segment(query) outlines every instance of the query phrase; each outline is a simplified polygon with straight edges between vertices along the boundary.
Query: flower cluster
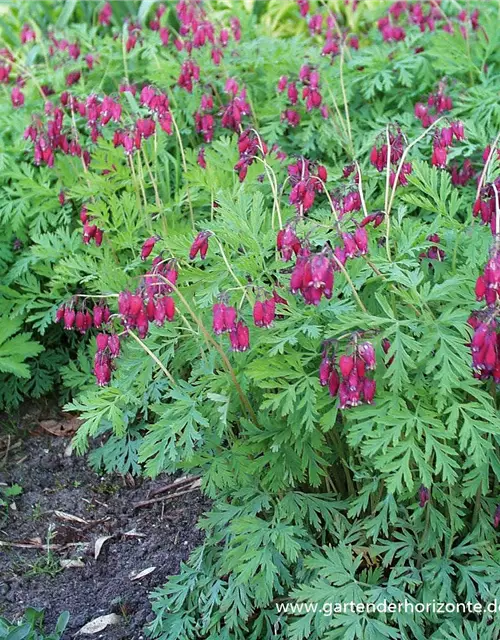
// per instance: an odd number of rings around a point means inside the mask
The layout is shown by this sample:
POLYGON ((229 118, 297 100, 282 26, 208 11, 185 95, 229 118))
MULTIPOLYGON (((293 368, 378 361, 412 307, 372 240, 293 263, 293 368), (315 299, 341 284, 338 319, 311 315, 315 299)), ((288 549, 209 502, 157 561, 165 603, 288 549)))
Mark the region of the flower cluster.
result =
POLYGON ((308 0, 296 0, 299 10, 301 16, 305 17, 309 13, 310 7, 308 0))
POLYGON ((112 5, 108 0, 103 6, 99 12, 98 17, 98 22, 103 26, 109 26, 111 22, 112 14, 112 5))
MULTIPOLYGON (((289 82, 288 77, 286 76, 281 76, 278 82, 278 92, 283 93, 286 89, 287 93, 287 98, 291 105, 292 106, 296 106, 298 99, 298 90, 295 82, 289 82)), ((296 127, 300 122, 301 118, 299 113, 296 109, 286 108, 281 115, 281 121, 286 120, 289 126, 296 127)))
POLYGON ((373 228, 377 228, 384 220, 384 212, 378 211, 364 217, 360 223, 360 227, 364 227, 370 224, 373 224, 373 228))
MULTIPOLYGON (((216 65, 219 64, 223 56, 223 50, 228 44, 230 34, 226 28, 222 28, 217 36, 214 25, 207 19, 207 15, 201 3, 199 2, 190 2, 187 0, 182 0, 176 4, 176 13, 180 24, 179 33, 180 37, 176 39, 175 44, 176 48, 180 51, 185 50, 189 55, 193 49, 200 49, 208 44, 211 48, 211 58, 216 65)), ((232 17, 229 21, 232 35, 235 41, 239 41, 241 37, 241 26, 239 21, 236 17, 232 17)))
POLYGON ((93 325, 93 318, 89 311, 80 309, 76 311, 72 303, 59 307, 56 313, 56 322, 63 322, 64 329, 69 330, 75 329, 84 335, 93 325))
POLYGON ((422 485, 419 489, 419 504, 420 508, 424 508, 427 503, 430 499, 430 490, 424 486, 422 485))
MULTIPOLYGON (((337 22, 334 16, 330 14, 326 16, 326 29, 324 46, 323 46, 321 54, 325 56, 329 55, 333 58, 339 54, 341 46, 345 43, 352 48, 356 50, 359 48, 359 40, 357 35, 353 34, 349 35, 345 40, 345 35, 341 32, 337 22)), ((309 24, 311 33, 313 26, 316 34, 322 25, 322 19, 320 23, 321 16, 313 16, 309 24)))
MULTIPOLYGON (((406 33, 403 27, 396 25, 389 15, 384 17, 380 18, 377 24, 379 30, 385 42, 395 42, 404 40, 406 36, 406 33)), ((391 16, 394 16, 395 12, 391 12, 391 16)))
POLYGON ((321 386, 328 386, 331 397, 339 397, 339 405, 341 409, 357 406, 364 402, 370 405, 373 401, 376 389, 376 383, 374 379, 367 377, 367 372, 376 368, 375 349, 370 341, 359 342, 359 336, 355 335, 349 344, 347 352, 340 356, 337 364, 337 355, 334 350, 330 355, 331 342, 327 340, 319 370, 319 378, 321 386))
POLYGON ((440 262, 444 260, 446 256, 445 252, 438 246, 440 242, 440 236, 437 234, 432 234, 427 237, 428 241, 434 244, 427 251, 423 252, 419 255, 420 259, 424 259, 426 258, 430 260, 436 260, 440 262))
POLYGON ((263 300, 256 299, 253 309, 253 317, 255 326, 266 328, 270 327, 274 322, 276 315, 276 301, 274 296, 263 300))
POLYGON ((199 81, 200 77, 200 68, 191 58, 182 63, 180 74, 178 80, 178 85, 183 88, 189 93, 192 93, 193 89, 193 83, 199 81))
POLYGON ((107 386, 111 379, 111 375, 113 367, 113 360, 120 355, 120 337, 114 333, 109 334, 105 333, 100 333, 96 335, 96 353, 94 359, 94 368, 93 370, 98 386, 107 386))
MULTIPOLYGON (((130 329, 136 329, 140 339, 146 337, 150 324, 154 322, 158 326, 163 326, 166 320, 170 322, 175 319, 175 302, 170 293, 177 280, 178 273, 175 259, 164 260, 160 254, 153 259, 151 270, 144 274, 140 285, 135 292, 123 291, 118 295, 118 316, 125 331, 120 335, 126 337, 130 329)), ((73 302, 58 309, 55 321, 63 321, 66 329, 77 328, 83 333, 93 326, 102 330, 96 337, 97 349, 94 364, 94 373, 99 387, 109 384, 113 367, 113 361, 120 353, 120 336, 115 334, 111 323, 112 317, 108 306, 94 305, 93 316, 88 310, 74 311, 73 302)), ((159 238, 153 237, 144 242, 141 253, 142 259, 147 259, 159 238)))
POLYGON ((313 206, 315 198, 315 194, 323 192, 323 184, 327 179, 327 172, 324 166, 315 164, 304 158, 299 158, 296 162, 289 165, 288 168, 289 179, 292 186, 289 199, 290 203, 294 205, 301 216, 313 206))
POLYGON ((239 131, 242 123, 242 117, 251 114, 250 107, 246 100, 246 91, 243 87, 240 91, 239 86, 236 80, 229 78, 226 82, 225 89, 225 93, 231 96, 229 102, 223 106, 219 114, 221 117, 221 124, 223 128, 229 129, 235 131, 239 131))
POLYGON ((6 48, 2 48, 0 51, 0 84, 6 84, 9 82, 10 74, 12 68, 12 64, 11 64, 14 60, 12 53, 6 48))
MULTIPOLYGON (((102 135, 99 129, 99 125, 107 125, 111 120, 116 123, 120 121, 122 109, 120 103, 116 101, 110 96, 106 96, 101 100, 96 94, 90 94, 84 103, 84 109, 80 109, 80 114, 86 118, 90 131, 92 142, 97 142, 98 137, 102 135)), ((70 107, 73 112, 78 105, 78 101, 75 98, 69 97, 69 103, 70 107)))
POLYGON ((468 323, 472 328, 474 332, 470 345, 472 356, 472 363, 474 371, 474 376, 482 380, 492 377, 496 384, 500 384, 500 326, 494 310, 487 310, 474 313, 469 319, 468 323))
POLYGON ((334 277, 334 271, 342 269, 348 258, 354 258, 366 254, 368 250, 368 237, 365 226, 357 223, 354 233, 348 232, 338 232, 342 244, 337 246, 332 250, 330 245, 325 246, 319 253, 312 253, 307 243, 302 241, 297 237, 293 224, 289 223, 278 232, 276 246, 284 261, 290 261, 295 254, 296 260, 290 279, 290 289, 293 294, 300 292, 304 300, 308 304, 318 305, 323 297, 330 299, 333 293, 334 277))
POLYGON ((30 24, 24 23, 20 35, 21 44, 25 44, 31 42, 36 42, 36 34, 34 30, 28 25, 30 24))
POLYGON ((90 163, 90 154, 87 150, 83 150, 76 136, 71 133, 71 138, 68 137, 68 133, 63 132, 63 126, 64 112, 59 108, 54 107, 51 102, 46 104, 46 114, 52 116, 52 119, 48 120, 45 126, 39 116, 33 116, 32 124, 27 127, 24 133, 24 140, 31 140, 34 144, 34 163, 37 165, 45 164, 50 167, 54 167, 55 155, 56 151, 60 150, 63 154, 80 157, 87 168, 90 163))
MULTIPOLYGON (((60 97, 61 107, 57 107, 49 100, 45 105, 45 114, 48 118, 45 126, 39 116, 33 116, 32 124, 27 127, 24 133, 24 139, 30 139, 34 144, 34 164, 45 164, 50 167, 54 166, 55 152, 59 149, 64 155, 80 156, 86 167, 90 164, 91 157, 88 149, 83 149, 79 141, 78 132, 74 125, 75 116, 83 117, 90 132, 91 141, 95 143, 102 134, 101 128, 111 122, 116 123, 120 121, 122 114, 122 109, 120 103, 112 97, 106 95, 102 98, 94 94, 89 95, 85 100, 80 100, 65 90, 60 97), (63 130, 64 121, 66 114, 65 110, 69 111, 71 122, 66 130, 63 130)), ((115 138, 115 147, 117 143, 115 138)))
POLYGON ((206 143, 212 142, 215 125, 215 121, 214 116, 210 113, 213 109, 213 97, 209 94, 203 94, 201 100, 201 105, 199 110, 195 114, 195 126, 197 133, 201 133, 206 143))
POLYGON ((11 95, 11 102, 13 107, 16 108, 20 107, 24 105, 24 99, 25 101, 24 95, 18 85, 16 85, 12 88, 11 95))
POLYGON ((448 149, 452 144, 454 139, 458 141, 463 140, 465 136, 463 124, 459 121, 451 122, 451 125, 435 131, 433 141, 433 151, 431 161, 432 165, 441 168, 445 168, 447 163, 447 157, 448 149))
POLYGON ((281 255, 283 261, 287 262, 291 260, 295 253, 295 257, 299 254, 302 244, 297 236, 293 225, 289 223, 282 229, 277 234, 276 246, 281 255))
POLYGON ((238 352, 245 352, 249 347, 249 331, 248 327, 242 320, 238 320, 238 310, 233 306, 228 305, 223 301, 214 304, 212 309, 213 321, 213 330, 216 336, 224 333, 228 333, 232 350, 238 352))
POLYGON ((309 248, 303 247, 298 253, 295 266, 291 275, 290 284, 290 289, 293 294, 300 292, 307 304, 319 305, 323 294, 328 300, 332 297, 334 282, 334 264, 331 249, 327 247, 319 253, 315 254, 311 254, 309 248))
MULTIPOLYGON (((153 258, 151 270, 144 275, 144 281, 148 295, 152 298, 156 295, 164 295, 172 293, 173 289, 176 285, 178 276, 178 270, 176 258, 164 259, 161 254, 153 258)), ((148 242, 147 240, 142 247, 144 248, 148 242)))
POLYGON ((442 9, 440 0, 431 3, 419 2, 410 2, 406 0, 398 0, 389 7, 388 15, 378 20, 378 27, 384 41, 389 42, 400 41, 406 39, 406 30, 401 26, 402 18, 406 20, 408 26, 416 25, 421 32, 429 31, 434 32, 438 28, 453 34, 457 25, 464 39, 468 37, 466 22, 469 21, 473 30, 477 30, 479 26, 478 20, 480 12, 476 9, 469 15, 466 10, 461 10, 457 16, 455 22, 450 19, 442 9))
MULTIPOLYGON (((398 125, 390 129, 383 139, 380 135, 376 144, 372 147, 370 155, 370 163, 380 172, 386 170, 388 163, 391 165, 389 178, 391 187, 394 186, 396 178, 398 165, 403 155, 404 151, 405 143, 403 134, 398 125)), ((412 164, 406 161, 402 166, 398 178, 398 184, 405 186, 408 184, 407 177, 412 171, 412 164)))
POLYGON ((302 97, 305 101, 307 111, 310 111, 315 108, 320 109, 322 102, 322 96, 319 90, 319 82, 320 78, 317 70, 311 68, 307 65, 303 65, 300 69, 299 74, 299 80, 303 83, 302 97))
POLYGON ((139 337, 143 338, 147 335, 149 328, 149 323, 154 322, 159 326, 163 326, 166 319, 170 322, 174 319, 175 313, 175 303, 172 297, 151 292, 152 286, 146 287, 139 287, 134 294, 129 291, 124 291, 119 294, 118 303, 118 309, 122 323, 126 329, 137 329, 139 337))
POLYGON ((348 188, 347 192, 343 195, 335 193, 332 194, 332 201, 336 209, 339 213, 339 217, 341 220, 345 214, 358 212, 361 208, 361 198, 358 189, 352 190, 348 188))
POLYGON ((167 46, 169 42, 169 32, 166 26, 162 26, 160 23, 161 18, 166 11, 166 6, 162 2, 155 10, 154 18, 149 21, 149 26, 152 31, 158 32, 161 42, 163 46, 167 46))
POLYGON ((268 149, 266 143, 261 140, 261 139, 255 131, 251 129, 247 129, 239 135, 238 144, 238 149, 240 156, 238 162, 235 164, 234 169, 238 174, 240 182, 244 181, 248 171, 248 167, 252 165, 259 153, 264 156, 267 155, 268 149))
POLYGON ((426 104, 419 102, 415 104, 414 111, 415 116, 419 119, 423 127, 426 128, 430 126, 437 118, 440 115, 451 110, 453 106, 452 98, 445 94, 445 84, 441 81, 436 92, 429 95, 426 104))
POLYGON ((87 209, 85 205, 82 205, 80 212, 80 219, 83 225, 83 235, 82 237, 84 244, 89 244, 93 238, 95 245, 99 247, 102 243, 104 231, 98 227, 93 221, 93 217, 89 215, 87 209))
POLYGON ((478 277, 475 288, 476 299, 480 301, 484 300, 489 307, 494 307, 500 298, 500 251, 496 242, 492 249, 490 257, 484 269, 483 275, 478 277))
POLYGON ((141 105, 147 107, 151 115, 155 116, 161 129, 170 136, 172 132, 172 116, 170 110, 168 97, 163 93, 148 85, 141 90, 140 99, 141 105))
POLYGON ((212 234, 208 231, 200 231, 197 235, 191 246, 189 253, 189 257, 192 261, 199 253, 201 259, 205 259, 208 249, 208 239, 212 234))
POLYGON ((481 192, 484 199, 478 199, 473 207, 476 216, 480 208, 485 210, 484 218, 481 210, 482 221, 488 224, 490 216, 494 237, 492 249, 482 275, 478 277, 475 287, 476 300, 486 302, 486 307, 481 310, 474 312, 468 321, 474 332, 470 346, 475 377, 485 380, 492 377, 496 384, 500 383, 500 323, 499 319, 500 299, 500 208, 499 193, 497 183, 500 179, 486 186, 489 195, 481 192))
POLYGON ((473 217, 480 217, 481 224, 490 225, 492 232, 494 235, 500 232, 496 214, 497 210, 496 194, 495 190, 500 193, 500 176, 492 182, 487 184, 480 189, 478 198, 476 200, 473 206, 473 217))
POLYGON ((87 307, 85 302, 78 306, 78 302, 72 299, 69 303, 64 304, 56 311, 56 322, 62 322, 65 330, 71 330, 75 329, 83 334, 93 327, 99 329, 110 321, 111 313, 107 305, 95 305, 91 312, 87 307))

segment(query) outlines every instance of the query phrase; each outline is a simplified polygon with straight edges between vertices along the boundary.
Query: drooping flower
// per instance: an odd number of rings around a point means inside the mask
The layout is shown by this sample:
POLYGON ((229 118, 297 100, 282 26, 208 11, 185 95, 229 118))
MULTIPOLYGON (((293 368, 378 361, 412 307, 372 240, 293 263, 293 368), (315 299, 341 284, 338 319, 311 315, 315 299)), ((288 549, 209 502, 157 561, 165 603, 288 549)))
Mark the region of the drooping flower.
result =
POLYGON ((143 245, 141 251, 141 260, 146 260, 147 258, 151 253, 155 245, 158 240, 158 236, 153 236, 149 238, 143 243, 143 245))
POLYGON ((208 250, 208 240, 211 234, 209 231, 200 231, 196 237, 191 246, 189 254, 189 258, 192 260, 199 254, 202 260, 205 258, 208 250))

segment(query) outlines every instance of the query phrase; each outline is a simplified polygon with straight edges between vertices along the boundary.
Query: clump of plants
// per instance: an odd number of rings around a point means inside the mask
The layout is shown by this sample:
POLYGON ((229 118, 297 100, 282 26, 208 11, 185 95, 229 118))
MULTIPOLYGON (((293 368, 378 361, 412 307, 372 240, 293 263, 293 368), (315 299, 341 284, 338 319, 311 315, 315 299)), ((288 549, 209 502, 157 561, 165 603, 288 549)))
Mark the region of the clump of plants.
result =
POLYGON ((499 427, 497 388, 500 379, 499 296, 500 277, 499 120, 494 108, 499 59, 493 6, 471 2, 303 2, 219 5, 184 0, 174 6, 151 3, 106 3, 27 17, 22 7, 10 19, 11 43, 3 55, 3 82, 11 93, 7 137, 13 149, 2 177, 11 205, 0 212, 23 243, 15 262, 9 256, 6 290, 0 290, 10 311, 54 354, 52 337, 64 348, 61 378, 72 409, 85 420, 74 441, 81 453, 93 436, 106 436, 91 460, 99 467, 154 476, 162 472, 197 473, 214 505, 200 523, 207 537, 176 576, 152 595, 156 618, 147 631, 151 637, 199 639, 495 637, 499 620, 485 608, 498 597, 499 427), (325 614, 324 603, 479 602, 483 614, 380 612, 325 614), (283 607, 305 602, 318 604, 316 611, 283 607), (35 215, 22 204, 28 196, 40 204, 35 215))

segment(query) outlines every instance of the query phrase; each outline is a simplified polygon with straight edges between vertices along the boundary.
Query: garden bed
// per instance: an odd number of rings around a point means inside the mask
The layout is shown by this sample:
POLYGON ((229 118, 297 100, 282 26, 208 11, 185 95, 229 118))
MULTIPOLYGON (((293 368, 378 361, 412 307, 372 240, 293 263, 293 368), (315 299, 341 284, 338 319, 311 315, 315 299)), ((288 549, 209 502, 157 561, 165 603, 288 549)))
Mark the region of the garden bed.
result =
POLYGON ((1 526, 0 614, 13 619, 20 617, 27 606, 44 608, 47 628, 53 628, 59 614, 66 610, 71 614, 65 637, 72 637, 83 625, 100 616, 116 612, 123 622, 94 636, 109 639, 144 637, 143 628, 152 616, 147 593, 178 571, 180 564, 203 538, 195 526, 198 516, 209 505, 196 488, 176 498, 166 498, 172 494, 158 494, 159 501, 139 508, 134 506, 148 499, 153 491, 171 480, 163 476, 153 482, 115 476, 101 476, 90 470, 86 461, 71 452, 70 438, 35 434, 25 439, 9 453, 7 465, 0 471, 0 481, 22 486, 22 493, 14 498, 15 509, 9 507, 7 519, 1 526), (149 567, 155 567, 154 571, 136 580, 131 579, 149 567))

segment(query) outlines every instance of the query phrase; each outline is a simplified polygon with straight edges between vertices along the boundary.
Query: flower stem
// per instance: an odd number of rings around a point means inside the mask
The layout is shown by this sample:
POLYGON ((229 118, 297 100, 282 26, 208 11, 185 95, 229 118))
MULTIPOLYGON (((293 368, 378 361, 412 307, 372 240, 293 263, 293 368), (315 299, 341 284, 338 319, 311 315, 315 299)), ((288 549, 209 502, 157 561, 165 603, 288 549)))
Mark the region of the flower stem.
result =
POLYGON ((187 196, 190 214, 190 218, 193 231, 195 230, 194 214, 193 209, 190 193, 189 186, 187 180, 187 165, 185 153, 180 133, 173 111, 171 110, 172 123, 175 131, 181 155, 182 163, 185 176, 186 184, 186 194, 187 196))
POLYGON ((332 257, 335 262, 344 275, 346 279, 351 287, 354 296, 359 306, 363 312, 367 313, 367 310, 365 306, 359 296, 349 275, 347 271, 341 261, 332 253, 332 257))
POLYGON ((364 196, 362 178, 362 174, 361 169, 356 159, 354 162, 357 171, 358 177, 358 189, 360 197, 363 212, 365 217, 367 217, 368 213, 364 196))
MULTIPOLYGON (((403 153, 396 172, 392 189, 388 203, 387 201, 389 181, 389 172, 387 173, 386 190, 385 212, 386 224, 386 242, 389 261, 391 261, 389 243, 390 213, 392 208, 399 179, 402 169, 409 151, 421 140, 425 137, 427 133, 433 129, 444 117, 440 117, 429 126, 426 130, 404 149, 403 153)), ((389 167, 390 155, 390 146, 388 141, 388 165, 389 167)), ((387 130, 387 140, 388 138, 388 128, 387 130)))
POLYGON ((160 196, 159 195, 157 184, 149 163, 145 149, 143 147, 143 155, 146 166, 153 188, 155 196, 155 203, 159 210, 163 208, 160 196))
MULTIPOLYGON (((493 158, 498 142, 500 139, 500 132, 499 132, 492 145, 482 172, 479 179, 476 194, 476 200, 479 198, 482 187, 483 188, 487 175, 488 170, 493 158)), ((500 231, 497 225, 497 233, 500 231)), ((471 223, 474 224, 474 217, 471 223)))
POLYGON ((147 346, 135 333, 130 330, 127 330, 126 335, 131 335, 134 339, 151 358, 155 361, 172 384, 173 386, 177 386, 175 380, 166 367, 162 363, 159 359, 147 346))
POLYGON ((349 140, 350 150, 353 157, 354 155, 354 150, 352 134, 350 119, 348 102, 345 87, 343 71, 344 63, 345 44, 342 44, 340 54, 340 77, 341 89, 343 98, 345 115, 347 130, 349 140))

